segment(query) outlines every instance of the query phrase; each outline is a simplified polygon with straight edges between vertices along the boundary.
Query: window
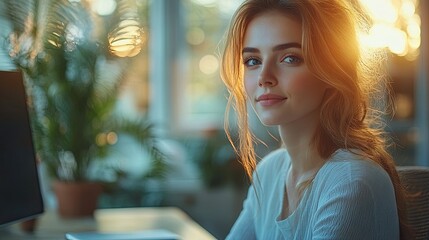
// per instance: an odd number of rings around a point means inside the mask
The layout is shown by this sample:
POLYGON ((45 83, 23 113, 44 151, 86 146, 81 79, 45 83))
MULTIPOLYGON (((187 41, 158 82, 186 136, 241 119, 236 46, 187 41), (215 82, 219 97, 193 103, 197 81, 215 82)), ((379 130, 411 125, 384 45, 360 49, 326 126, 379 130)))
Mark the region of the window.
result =
POLYGON ((149 49, 150 61, 152 101, 150 105, 150 114, 156 123, 160 123, 168 130, 179 132, 197 131, 209 128, 221 128, 223 124, 223 119, 226 102, 226 91, 219 76, 220 52, 219 45, 230 20, 232 13, 241 1, 234 1, 224 0, 220 1, 206 0, 159 0, 150 2, 150 39, 149 49))

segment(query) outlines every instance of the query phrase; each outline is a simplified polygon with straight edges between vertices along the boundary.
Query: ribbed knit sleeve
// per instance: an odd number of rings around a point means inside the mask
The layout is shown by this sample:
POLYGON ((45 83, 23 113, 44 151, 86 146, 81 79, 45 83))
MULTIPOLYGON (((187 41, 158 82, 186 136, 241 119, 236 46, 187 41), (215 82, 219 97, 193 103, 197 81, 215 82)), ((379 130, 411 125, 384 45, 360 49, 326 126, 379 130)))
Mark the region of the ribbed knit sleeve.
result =
POLYGON ((255 201, 256 203, 255 195, 255 191, 252 185, 249 189, 247 197, 243 204, 243 209, 240 214, 237 220, 233 226, 230 232, 226 238, 226 240, 231 240, 246 239, 251 240, 256 239, 255 228, 254 214, 254 210, 256 210, 255 201))
POLYGON ((259 163, 256 170, 253 174, 253 183, 249 188, 247 196, 243 204, 243 208, 240 214, 225 240, 237 240, 246 239, 244 240, 260 239, 264 238, 263 233, 267 231, 271 233, 271 228, 275 227, 274 221, 270 227, 264 227, 259 223, 264 220, 261 216, 264 216, 267 208, 273 211, 277 210, 269 208, 271 200, 267 200, 268 195, 280 197, 277 193, 273 194, 272 187, 274 182, 284 178, 278 176, 289 162, 285 160, 286 153, 283 148, 270 153, 259 163))

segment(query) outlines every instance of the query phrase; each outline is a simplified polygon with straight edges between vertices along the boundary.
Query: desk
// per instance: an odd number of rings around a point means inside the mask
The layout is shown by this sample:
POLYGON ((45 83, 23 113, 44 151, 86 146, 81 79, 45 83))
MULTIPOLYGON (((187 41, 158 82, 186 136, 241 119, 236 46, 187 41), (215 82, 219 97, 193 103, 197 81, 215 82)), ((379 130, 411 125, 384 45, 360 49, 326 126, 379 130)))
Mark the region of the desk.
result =
POLYGON ((188 215, 178 208, 174 207, 162 207, 160 208, 125 208, 103 209, 96 210, 93 218, 67 219, 60 218, 54 210, 48 211, 39 218, 36 230, 33 234, 27 234, 21 231, 18 224, 13 225, 6 231, 4 230, 0 231, 0 239, 10 240, 39 239, 49 240, 58 239, 64 239, 64 233, 69 232, 94 231, 111 232, 136 231, 150 229, 165 229, 177 234, 184 240, 190 239, 209 240, 215 239, 212 235, 191 219, 188 215))

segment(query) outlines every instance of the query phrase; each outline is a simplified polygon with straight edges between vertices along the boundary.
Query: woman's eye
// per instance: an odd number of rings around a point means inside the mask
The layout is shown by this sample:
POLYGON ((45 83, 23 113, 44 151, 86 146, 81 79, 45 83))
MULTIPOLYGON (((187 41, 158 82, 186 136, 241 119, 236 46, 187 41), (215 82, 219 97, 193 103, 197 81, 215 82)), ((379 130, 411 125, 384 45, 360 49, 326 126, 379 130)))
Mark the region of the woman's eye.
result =
POLYGON ((290 56, 286 56, 283 60, 283 62, 285 62, 289 64, 294 64, 298 65, 298 64, 302 63, 302 58, 292 55, 288 55, 290 56))
POLYGON ((244 63, 245 65, 249 67, 259 65, 261 62, 257 59, 253 58, 249 58, 245 60, 244 63))

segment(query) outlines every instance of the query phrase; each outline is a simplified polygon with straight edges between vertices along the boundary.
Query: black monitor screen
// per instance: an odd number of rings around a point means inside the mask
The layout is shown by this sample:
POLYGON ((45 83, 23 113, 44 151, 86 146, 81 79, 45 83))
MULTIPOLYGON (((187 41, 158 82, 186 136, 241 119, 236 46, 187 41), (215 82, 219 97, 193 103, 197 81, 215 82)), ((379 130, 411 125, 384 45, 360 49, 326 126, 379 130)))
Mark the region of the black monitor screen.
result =
POLYGON ((26 99, 26 94, 23 79, 21 72, 6 72, 0 71, 0 226, 35 216, 43 212, 43 205, 38 176, 37 167, 26 99))

